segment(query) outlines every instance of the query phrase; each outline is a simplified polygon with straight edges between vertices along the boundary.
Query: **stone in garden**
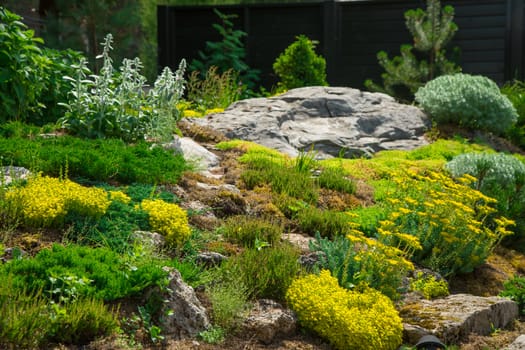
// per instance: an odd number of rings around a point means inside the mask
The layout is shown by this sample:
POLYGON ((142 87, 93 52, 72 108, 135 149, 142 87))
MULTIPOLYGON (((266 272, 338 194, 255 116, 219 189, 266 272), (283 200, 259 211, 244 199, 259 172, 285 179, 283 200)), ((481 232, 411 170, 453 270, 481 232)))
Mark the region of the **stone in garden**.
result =
POLYGON ((522 334, 513 341, 515 342, 512 343, 507 347, 503 350, 521 350, 525 349, 525 335, 522 334))
MULTIPOLYGON (((194 289, 183 281, 180 272, 176 270, 172 270, 169 274, 169 283, 167 289, 161 292, 166 300, 161 311, 163 315, 167 315, 170 310, 172 311, 171 315, 166 317, 162 327, 164 335, 170 337, 177 339, 185 339, 195 337, 202 331, 208 329, 211 325, 205 309, 197 297, 194 289)), ((158 292, 158 289, 150 291, 146 296, 146 300, 153 291, 158 292)))
POLYGON ((228 259, 229 258, 217 252, 213 252, 209 251, 211 252, 201 252, 196 256, 195 260, 197 264, 202 265, 207 268, 217 266, 221 264, 224 261, 228 259))
POLYGON ((297 320, 294 314, 291 310, 286 309, 280 304, 272 300, 267 299, 258 300, 248 317, 244 321, 242 327, 245 334, 249 334, 254 339, 269 345, 277 338, 291 335, 295 333, 297 325, 297 320))
POLYGON ((174 135, 174 141, 164 146, 168 149, 172 149, 176 152, 182 154, 185 159, 195 166, 197 171, 206 172, 211 168, 217 167, 219 164, 219 158, 213 153, 190 138, 188 137, 181 137, 174 135))
POLYGON ((404 304, 401 308, 400 314, 405 324, 404 331, 404 338, 408 343, 415 344, 423 334, 433 334, 446 344, 456 344, 466 339, 469 334, 488 335, 495 329, 503 329, 510 325, 518 316, 518 305, 513 301, 500 297, 483 297, 466 294, 455 294, 448 297, 430 300, 423 299, 404 304))
POLYGON ((146 231, 141 231, 137 230, 132 233, 131 236, 132 239, 146 246, 155 250, 160 250, 165 244, 165 237, 159 233, 146 231))
POLYGON ((0 176, 4 177, 0 179, 0 185, 7 185, 11 183, 13 181, 20 180, 24 180, 28 178, 30 174, 31 174, 29 170, 23 167, 9 166, 3 166, 5 167, 0 167, 0 176))
POLYGON ((430 118, 417 107, 398 103, 391 97, 385 94, 365 92, 355 89, 343 87, 305 87, 290 90, 282 95, 269 98, 256 98, 237 101, 222 113, 215 114, 202 118, 192 120, 193 123, 209 127, 224 133, 226 137, 252 141, 277 150, 292 156, 297 156, 300 151, 308 151, 313 147, 317 152, 318 159, 342 156, 349 158, 372 154, 378 151, 388 149, 397 149, 408 150, 427 144, 424 134, 431 126, 430 118))

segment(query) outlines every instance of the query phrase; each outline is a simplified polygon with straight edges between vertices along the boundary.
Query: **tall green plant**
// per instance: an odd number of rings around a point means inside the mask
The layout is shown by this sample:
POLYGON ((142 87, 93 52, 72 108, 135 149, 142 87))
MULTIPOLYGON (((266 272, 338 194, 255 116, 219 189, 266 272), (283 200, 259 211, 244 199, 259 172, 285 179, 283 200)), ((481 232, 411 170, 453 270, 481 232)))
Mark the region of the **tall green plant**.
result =
POLYGON ((326 62, 324 58, 315 53, 315 47, 318 42, 311 40, 303 34, 296 37, 296 41, 289 46, 276 60, 273 65, 273 69, 280 79, 279 85, 280 89, 286 90, 299 87, 320 85, 323 86, 329 85, 326 81, 326 62))
POLYGON ((255 84, 259 79, 259 71, 251 68, 245 61, 246 52, 244 46, 243 39, 247 34, 243 30, 234 29, 234 24, 232 20, 238 16, 232 14, 228 15, 222 13, 216 9, 214 9, 215 14, 220 18, 221 24, 215 23, 211 26, 221 35, 222 40, 217 42, 206 42, 205 50, 198 53, 199 58, 193 60, 190 65, 190 70, 195 71, 199 71, 203 77, 211 66, 218 67, 220 74, 232 69, 239 74, 239 83, 245 87, 244 93, 248 93, 255 88, 255 84))
POLYGON ((120 74, 115 71, 110 53, 112 49, 112 35, 108 34, 102 44, 104 48, 102 54, 96 57, 104 61, 99 75, 91 74, 87 66, 87 62, 84 58, 75 66, 76 72, 74 77, 65 77, 69 82, 72 89, 67 103, 61 103, 66 109, 65 116, 58 121, 60 125, 74 134, 90 138, 101 138, 112 137, 121 138, 126 141, 135 141, 146 138, 157 140, 168 140, 176 128, 176 121, 180 118, 175 104, 182 98, 185 86, 185 81, 183 75, 186 68, 185 60, 181 61, 178 70, 174 73, 166 66, 152 88, 147 95, 144 91, 146 79, 140 72, 142 65, 140 59, 124 59, 120 74))
POLYGON ((448 5, 442 8, 439 0, 427 0, 427 8, 425 12, 423 9, 409 10, 404 13, 406 26, 414 38, 414 44, 401 46, 401 55, 390 59, 385 51, 380 51, 377 56, 379 64, 384 68, 385 72, 381 76, 383 80, 383 86, 377 85, 371 80, 366 80, 365 85, 369 90, 384 92, 401 100, 412 101, 417 90, 427 82, 441 75, 460 72, 461 68, 446 58, 445 48, 459 28, 453 21, 454 15, 454 8, 448 5), (417 58, 423 56, 422 61, 417 58), (412 52, 415 48, 417 53, 412 52))
POLYGON ((21 120, 25 121, 30 114, 40 114, 43 106, 39 101, 39 96, 45 89, 45 82, 43 78, 45 67, 50 63, 43 54, 38 44, 43 44, 43 39, 34 36, 34 31, 27 29, 26 25, 21 22, 21 17, 0 6, 0 101, 2 105, 0 112, 0 122, 5 122, 9 120, 21 120))

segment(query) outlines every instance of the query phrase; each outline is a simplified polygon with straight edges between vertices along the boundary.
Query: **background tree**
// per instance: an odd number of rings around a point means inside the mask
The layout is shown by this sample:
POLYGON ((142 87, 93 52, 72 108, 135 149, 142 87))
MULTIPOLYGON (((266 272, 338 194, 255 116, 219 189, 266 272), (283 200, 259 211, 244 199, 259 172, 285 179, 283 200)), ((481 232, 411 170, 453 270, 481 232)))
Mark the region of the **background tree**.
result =
POLYGON ((413 101, 415 92, 427 82, 441 75, 460 72, 461 68, 451 61, 447 60, 445 48, 459 28, 453 21, 454 15, 454 8, 448 5, 441 8, 440 0, 427 0, 427 10, 418 9, 405 11, 406 26, 413 37, 413 45, 402 45, 401 50, 401 55, 390 59, 385 51, 380 51, 377 56, 379 64, 386 70, 382 75, 383 86, 377 85, 371 80, 365 81, 365 86, 372 91, 384 92, 403 101, 413 101))

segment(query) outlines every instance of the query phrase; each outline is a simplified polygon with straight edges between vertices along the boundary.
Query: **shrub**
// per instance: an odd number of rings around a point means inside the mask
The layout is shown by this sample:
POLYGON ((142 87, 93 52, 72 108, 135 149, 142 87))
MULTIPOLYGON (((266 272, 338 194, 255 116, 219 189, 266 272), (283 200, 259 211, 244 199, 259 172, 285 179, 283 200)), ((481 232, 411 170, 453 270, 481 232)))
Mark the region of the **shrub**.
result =
POLYGON ((63 297, 72 298, 92 297, 108 301, 136 295, 149 286, 163 283, 166 273, 155 261, 125 261, 116 253, 107 248, 94 248, 72 245, 66 247, 56 244, 50 249, 41 250, 34 258, 13 260, 0 267, 0 277, 5 278, 11 274, 14 289, 27 291, 33 293, 40 291, 45 295, 54 296, 57 302, 63 297))
POLYGON ((83 298, 60 304, 51 301, 40 291, 30 294, 13 286, 13 275, 6 277, 0 293, 0 345, 8 349, 21 348, 27 349, 42 348, 51 343, 80 344, 86 344, 99 337, 109 335, 117 330, 118 322, 115 313, 109 310, 102 301, 90 298, 83 298))
POLYGON ((502 95, 497 85, 487 77, 464 74, 456 74, 442 76, 430 81, 415 93, 416 100, 437 124, 454 124, 471 129, 479 129, 501 134, 510 128, 516 121, 518 116, 514 107, 507 97, 502 95))
POLYGON ((499 295, 503 297, 507 297, 515 301, 518 305, 520 314, 523 315, 525 314, 525 277, 515 276, 504 282, 504 288, 499 295))
POLYGON ((203 79, 200 79, 200 75, 198 71, 192 71, 188 78, 187 89, 187 98, 190 102, 199 112, 204 113, 212 109, 219 108, 225 109, 231 104, 239 99, 242 91, 238 84, 238 73, 230 69, 219 74, 217 66, 210 66, 203 79))
POLYGON ((510 238, 522 238, 520 233, 525 224, 525 165, 515 157, 501 153, 465 153, 457 156, 447 163, 446 167, 455 178, 468 174, 476 179, 470 184, 475 189, 480 191, 484 194, 497 200, 496 207, 501 214, 513 219, 517 220, 517 226, 515 232, 518 233, 519 237, 514 236, 510 238))
POLYGON ((3 106, 0 115, 0 122, 5 122, 9 120, 28 120, 30 116, 40 115, 43 106, 39 100, 46 87, 44 76, 46 70, 46 66, 51 63, 46 59, 38 45, 43 43, 43 39, 34 37, 34 31, 28 29, 21 21, 21 17, 11 12, 4 7, 0 7, 0 21, 2 28, 2 35, 0 39, 0 45, 2 49, 0 53, 0 69, 2 81, 0 85, 0 100, 3 106))
POLYGON ((35 138, 31 140, 24 138, 0 138, 0 165, 8 166, 13 165, 25 167, 35 172, 41 171, 44 175, 58 177, 67 166, 67 175, 72 178, 81 178, 102 182, 117 181, 122 184, 141 183, 176 183, 180 178, 182 172, 189 169, 182 155, 174 155, 169 151, 159 147, 153 147, 144 141, 131 145, 126 145, 122 140, 84 140, 69 136, 63 136, 55 138, 35 138))
POLYGON ((514 223, 504 218, 490 218, 497 210, 493 207, 496 201, 469 187, 468 183, 474 179, 467 176, 456 181, 446 175, 434 172, 429 172, 423 175, 408 173, 394 180, 398 187, 388 200, 392 209, 387 219, 380 222, 378 233, 382 242, 391 246, 409 248, 420 244, 420 249, 413 249, 410 253, 414 262, 438 272, 445 277, 458 273, 468 273, 484 262, 498 243, 506 236, 513 233, 506 228, 514 223))
POLYGON ((61 103, 66 109, 64 116, 58 121, 62 128, 67 129, 70 133, 89 138, 99 138, 114 137, 133 142, 147 138, 158 140, 169 140, 176 128, 176 122, 179 117, 176 105, 182 96, 185 82, 183 76, 187 64, 182 60, 175 74, 166 66, 157 78, 152 89, 146 94, 144 88, 147 79, 140 74, 142 64, 138 58, 123 60, 120 74, 116 74, 110 55, 112 47, 112 35, 108 34, 103 43, 103 52, 99 57, 103 59, 103 64, 100 70, 100 75, 92 74, 87 67, 87 61, 83 58, 75 67, 74 76, 64 77, 70 84, 71 89, 67 103, 61 103))
POLYGON ((243 216, 235 216, 227 219, 221 229, 222 235, 235 243, 239 243, 248 248, 254 248, 256 241, 265 242, 271 245, 279 242, 284 228, 279 224, 268 219, 243 216))
POLYGON ((318 264, 320 268, 330 270, 333 276, 337 278, 339 285, 347 289, 352 289, 358 286, 366 285, 380 291, 392 299, 397 299, 402 282, 408 271, 413 269, 412 264, 405 259, 406 253, 400 250, 383 244, 377 240, 364 237, 362 233, 352 229, 352 233, 347 236, 340 236, 330 240, 316 235, 316 239, 310 245, 310 250, 322 253, 318 264))
POLYGON ((432 299, 449 295, 448 283, 443 279, 437 280, 435 276, 430 275, 426 275, 426 276, 421 273, 419 273, 415 279, 410 283, 411 289, 417 291, 421 292, 423 296, 427 299, 432 299))
POLYGON ((292 280, 300 273, 301 269, 298 261, 299 253, 297 249, 288 244, 281 244, 276 246, 259 249, 248 249, 236 256, 229 259, 223 267, 230 274, 239 278, 247 289, 250 297, 255 298, 268 298, 278 300, 284 300, 285 293, 292 280))
POLYGON ((249 293, 247 289, 242 282, 234 279, 233 281, 222 281, 218 283, 213 283, 206 287, 206 292, 212 307, 211 315, 214 325, 219 327, 227 332, 235 330, 241 324, 249 309, 249 305, 248 301, 249 293))
POLYGON ((206 42, 205 51, 198 51, 199 59, 194 59, 189 66, 192 71, 199 71, 203 76, 211 66, 216 66, 221 74, 231 69, 238 74, 239 83, 242 88, 244 96, 248 95, 255 89, 255 85, 259 78, 259 71, 249 67, 245 60, 246 53, 242 39, 247 34, 241 30, 234 29, 234 24, 232 20, 238 17, 234 14, 224 14, 214 8, 214 13, 218 16, 222 23, 214 23, 212 26, 222 37, 221 41, 213 42, 206 42))
POLYGON ((407 28, 413 36, 414 45, 402 45, 400 49, 401 55, 390 59, 385 51, 380 51, 377 55, 378 63, 386 70, 381 76, 383 80, 383 86, 378 85, 369 80, 365 81, 365 86, 371 90, 383 92, 404 101, 412 101, 417 90, 427 82, 438 76, 460 72, 461 68, 447 59, 445 49, 459 27, 453 22, 454 8, 449 5, 442 7, 439 0, 427 0, 427 10, 418 9, 414 10, 409 10, 404 13, 407 28))
POLYGON ((342 167, 324 167, 321 172, 317 180, 318 180, 319 186, 322 188, 330 189, 346 193, 351 194, 355 193, 356 187, 355 182, 350 179, 346 174, 342 167))
POLYGON ((147 212, 149 217, 149 222, 153 230, 158 232, 165 236, 167 243, 177 246, 181 246, 189 237, 191 233, 188 223, 187 212, 174 203, 168 203, 161 200, 151 200, 147 199, 141 202, 141 208, 147 212))
POLYGON ((279 55, 273 65, 273 69, 280 79, 279 85, 281 90, 286 90, 300 87, 311 86, 324 86, 328 85, 326 81, 326 62, 324 58, 315 54, 315 46, 317 42, 311 40, 304 35, 299 35, 294 42, 279 55))
POLYGON ((514 143, 522 148, 525 148, 525 86, 524 82, 515 80, 516 81, 508 82, 501 88, 501 93, 507 97, 511 102, 517 111, 518 117, 516 124, 507 130, 506 137, 510 139, 514 143))
POLYGON ((348 214, 331 210, 324 210, 313 207, 310 207, 299 210, 296 217, 301 230, 313 236, 317 233, 324 237, 329 237, 331 238, 348 233, 350 229, 349 223, 350 221, 348 214))
POLYGON ((106 211, 110 203, 107 193, 103 189, 83 187, 67 179, 62 180, 54 178, 38 176, 29 180, 25 187, 13 187, 5 194, 5 200, 12 203, 20 209, 21 220, 25 225, 33 227, 49 227, 62 224, 66 215, 71 212, 84 216, 95 218, 100 218, 106 211))
POLYGON ((337 349, 361 349, 365 350, 390 349, 395 349, 401 344, 403 327, 402 322, 393 304, 387 297, 372 289, 365 289, 363 293, 346 290, 339 286, 336 278, 332 277, 328 271, 324 270, 318 275, 308 275, 294 280, 286 294, 286 299, 293 310, 297 313, 299 321, 304 327, 314 331, 322 337, 326 339, 337 349))

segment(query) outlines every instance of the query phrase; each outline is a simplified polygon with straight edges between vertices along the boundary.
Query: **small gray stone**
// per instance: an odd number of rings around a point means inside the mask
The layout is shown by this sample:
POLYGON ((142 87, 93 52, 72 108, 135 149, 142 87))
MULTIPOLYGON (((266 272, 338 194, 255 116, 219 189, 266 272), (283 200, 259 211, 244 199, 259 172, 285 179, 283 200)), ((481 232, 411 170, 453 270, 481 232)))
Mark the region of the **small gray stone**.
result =
POLYGON ((297 323, 296 317, 292 311, 285 308, 281 305, 273 300, 263 299, 258 301, 250 313, 250 314, 243 322, 242 328, 246 334, 250 334, 255 339, 269 345, 273 341, 278 337, 291 335, 296 331, 297 323))

